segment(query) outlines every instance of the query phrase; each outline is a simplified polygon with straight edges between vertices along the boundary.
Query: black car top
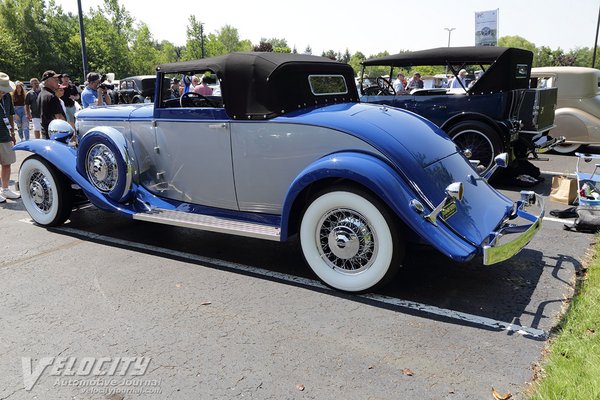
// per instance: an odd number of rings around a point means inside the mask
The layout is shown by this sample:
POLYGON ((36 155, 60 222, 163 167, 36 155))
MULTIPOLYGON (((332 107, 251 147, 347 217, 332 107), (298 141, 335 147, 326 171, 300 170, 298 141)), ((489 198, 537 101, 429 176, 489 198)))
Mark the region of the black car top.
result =
POLYGON ((466 65, 491 65, 483 75, 473 86, 469 91, 473 93, 485 93, 528 88, 533 56, 531 51, 515 48, 488 46, 469 46, 465 47, 443 47, 411 52, 407 52, 366 60, 362 64, 366 66, 389 66, 398 67, 411 66, 442 65, 452 67, 466 65))
POLYGON ((152 75, 141 75, 139 76, 133 76, 121 79, 120 83, 121 82, 133 81, 135 85, 135 89, 139 92, 139 94, 145 97, 148 96, 153 97, 154 92, 155 88, 155 82, 156 76, 152 75))
POLYGON ((358 94, 354 81, 354 72, 351 66, 327 58, 308 55, 266 52, 240 52, 211 58, 159 65, 156 70, 160 74, 178 73, 191 74, 201 71, 211 71, 216 74, 219 80, 225 109, 230 117, 236 119, 268 119, 292 111, 312 106, 317 106, 341 102, 358 102, 358 94), (340 89, 339 82, 342 82, 344 87, 340 89), (327 90, 327 86, 336 90, 327 90))

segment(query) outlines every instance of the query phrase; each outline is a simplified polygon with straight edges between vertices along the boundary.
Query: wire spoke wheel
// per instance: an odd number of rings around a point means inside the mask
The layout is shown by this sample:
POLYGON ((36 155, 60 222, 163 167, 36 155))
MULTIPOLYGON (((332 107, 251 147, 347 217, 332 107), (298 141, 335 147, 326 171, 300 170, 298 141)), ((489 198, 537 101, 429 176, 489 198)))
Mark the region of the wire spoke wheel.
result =
POLYGON ((362 215, 350 209, 335 209, 324 215, 318 225, 317 235, 320 245, 320 252, 324 260, 333 268, 345 273, 358 273, 367 269, 371 266, 377 254, 378 245, 375 232, 362 215))
POLYGON ((341 187, 336 190, 324 191, 313 198, 307 206, 300 222, 300 242, 304 256, 308 264, 318 277, 329 286, 349 292, 363 292, 384 284, 397 272, 404 254, 404 241, 400 239, 395 216, 374 196, 351 187, 341 187))

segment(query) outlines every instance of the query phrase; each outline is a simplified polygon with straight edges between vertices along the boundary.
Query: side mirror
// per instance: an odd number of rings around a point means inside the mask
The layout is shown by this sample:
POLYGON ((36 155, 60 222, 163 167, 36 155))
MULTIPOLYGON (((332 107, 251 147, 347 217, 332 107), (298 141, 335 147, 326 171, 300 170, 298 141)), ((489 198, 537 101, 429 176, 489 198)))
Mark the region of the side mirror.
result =
POLYGON ((61 120, 54 120, 50 122, 48 129, 48 134, 51 140, 54 140, 66 143, 74 134, 75 132, 71 125, 67 121, 61 120))

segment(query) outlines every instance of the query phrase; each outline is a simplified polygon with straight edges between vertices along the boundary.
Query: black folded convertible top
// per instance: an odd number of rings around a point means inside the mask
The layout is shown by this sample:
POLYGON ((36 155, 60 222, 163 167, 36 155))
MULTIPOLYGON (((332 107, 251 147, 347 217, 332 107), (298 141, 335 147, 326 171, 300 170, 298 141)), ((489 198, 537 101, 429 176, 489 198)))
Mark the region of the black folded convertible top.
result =
POLYGON ((265 119, 310 106, 329 104, 340 102, 358 102, 358 95, 354 80, 354 72, 351 66, 322 57, 308 55, 265 52, 239 52, 211 58, 159 65, 157 69, 157 73, 180 73, 204 71, 210 70, 216 74, 220 81, 222 97, 226 111, 233 119, 265 119), (348 93, 340 95, 317 95, 313 94, 308 81, 308 75, 332 74, 345 76, 348 93))
POLYGON ((407 52, 366 60, 362 64, 366 66, 411 66, 434 65, 441 65, 465 63, 466 64, 490 64, 502 57, 514 57, 528 59, 532 56, 531 52, 524 49, 489 46, 469 46, 465 47, 443 47, 417 51, 407 52))
POLYGON ((429 66, 450 66, 462 68, 463 65, 482 65, 489 64, 490 66, 481 78, 471 87, 470 92, 481 93, 486 93, 517 89, 524 89, 528 87, 533 58, 533 52, 517 48, 512 48, 489 46, 471 46, 467 47, 443 47, 411 52, 406 52, 362 61, 362 66, 387 66, 394 67, 429 66))

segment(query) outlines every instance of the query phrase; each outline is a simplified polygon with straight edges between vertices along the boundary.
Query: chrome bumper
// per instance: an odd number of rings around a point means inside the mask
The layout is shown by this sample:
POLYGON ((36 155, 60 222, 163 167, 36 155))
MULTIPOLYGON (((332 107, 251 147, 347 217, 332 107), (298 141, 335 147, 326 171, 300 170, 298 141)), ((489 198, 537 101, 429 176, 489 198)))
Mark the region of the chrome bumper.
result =
POLYGON ((483 265, 491 265, 509 259, 520 251, 525 246, 526 246, 541 227, 544 214, 544 201, 543 197, 531 191, 521 191, 521 200, 516 203, 515 209, 510 219, 518 217, 531 221, 531 224, 517 225, 506 223, 497 231, 490 234, 488 240, 488 244, 483 246, 483 265), (539 212, 537 216, 524 209, 536 206, 539 212), (500 242, 511 237, 515 239, 502 244, 500 242))

